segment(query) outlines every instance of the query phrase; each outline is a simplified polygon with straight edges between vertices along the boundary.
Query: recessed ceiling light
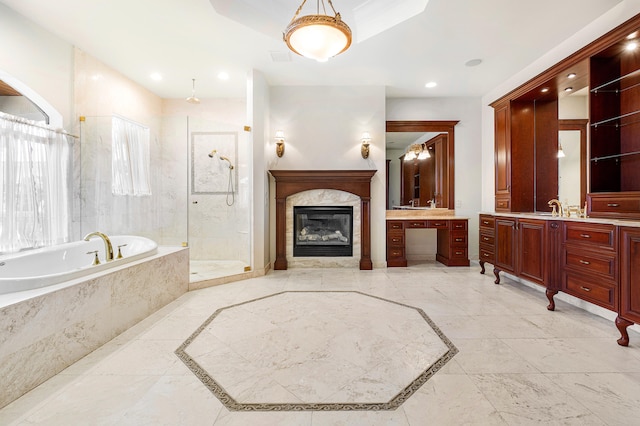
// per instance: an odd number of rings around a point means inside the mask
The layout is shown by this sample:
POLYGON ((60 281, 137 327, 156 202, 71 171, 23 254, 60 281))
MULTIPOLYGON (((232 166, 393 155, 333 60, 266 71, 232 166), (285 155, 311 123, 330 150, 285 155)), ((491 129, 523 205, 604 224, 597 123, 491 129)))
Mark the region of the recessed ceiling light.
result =
POLYGON ((576 77, 576 74, 574 73, 569 73, 567 76, 567 78, 572 79, 576 77))
POLYGON ((571 87, 567 87, 563 90, 566 92, 570 92, 574 89, 571 87))
POLYGON ((427 88, 433 88, 437 86, 437 83, 432 81, 425 84, 426 89, 427 88))
POLYGON ((218 73, 217 77, 221 80, 228 80, 230 77, 228 73, 224 71, 222 71, 218 73))
POLYGON ((629 51, 633 51, 634 50, 638 47, 638 43, 634 40, 630 41, 625 45, 625 50, 629 51))
POLYGON ((545 87, 540 90, 542 91, 540 92, 545 93, 549 91, 549 88, 547 87, 545 87))
POLYGON ((468 61, 464 64, 468 67, 473 67, 481 64, 482 62, 482 60, 480 59, 473 59, 468 61))
POLYGON ((155 81, 159 81, 162 80, 162 75, 159 73, 155 72, 150 75, 150 78, 155 81))

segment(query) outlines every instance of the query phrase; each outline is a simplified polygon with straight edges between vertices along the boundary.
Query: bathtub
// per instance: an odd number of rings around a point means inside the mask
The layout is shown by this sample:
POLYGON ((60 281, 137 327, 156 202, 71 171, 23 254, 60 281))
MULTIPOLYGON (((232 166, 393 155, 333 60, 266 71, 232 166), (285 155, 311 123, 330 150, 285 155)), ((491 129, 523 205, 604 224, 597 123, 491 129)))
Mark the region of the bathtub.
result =
POLYGON ((153 240, 138 236, 109 236, 114 252, 114 260, 110 262, 105 262, 105 247, 102 238, 95 237, 88 241, 82 240, 54 246, 31 250, 16 254, 0 256, 0 294, 4 294, 35 289, 68 281, 111 268, 115 268, 133 261, 156 254, 158 245, 153 240), (101 264, 93 265, 94 253, 86 254, 97 250, 101 264), (118 246, 122 246, 121 251, 123 258, 117 260, 118 246))

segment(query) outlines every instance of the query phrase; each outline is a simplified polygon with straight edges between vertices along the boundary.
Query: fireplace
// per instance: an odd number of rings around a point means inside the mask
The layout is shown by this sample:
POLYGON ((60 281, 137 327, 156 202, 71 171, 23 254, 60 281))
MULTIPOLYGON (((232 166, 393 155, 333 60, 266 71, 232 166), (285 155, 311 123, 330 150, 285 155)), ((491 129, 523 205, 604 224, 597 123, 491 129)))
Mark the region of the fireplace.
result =
POLYGON ((353 207, 349 206, 293 206, 293 223, 294 227, 293 238, 293 257, 336 256, 353 256, 353 207))
POLYGON ((352 193, 360 198, 360 253, 359 268, 364 271, 373 269, 371 258, 370 202, 371 190, 371 179, 377 170, 269 170, 275 181, 276 215, 275 219, 276 257, 274 264, 274 270, 287 270, 286 245, 286 200, 288 196, 304 191, 316 189, 330 189, 352 193))

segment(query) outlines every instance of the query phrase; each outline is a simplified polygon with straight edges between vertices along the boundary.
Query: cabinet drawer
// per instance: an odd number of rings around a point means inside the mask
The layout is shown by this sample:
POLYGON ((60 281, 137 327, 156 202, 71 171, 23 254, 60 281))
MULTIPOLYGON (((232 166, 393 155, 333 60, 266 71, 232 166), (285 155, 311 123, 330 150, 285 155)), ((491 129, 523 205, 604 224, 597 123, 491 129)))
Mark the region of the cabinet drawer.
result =
POLYGON ((616 249, 616 239, 615 226, 611 225, 589 224, 573 222, 565 222, 565 228, 564 239, 566 243, 574 243, 584 245, 597 246, 614 250, 616 249))
POLYGON ((495 260, 495 256, 493 250, 490 250, 484 247, 480 246, 479 255, 479 260, 485 261, 493 264, 495 260))
POLYGON ((480 233, 479 238, 479 242, 482 244, 486 244, 492 246, 496 245, 495 244, 495 236, 492 234, 488 234, 484 232, 484 230, 483 229, 480 233))
POLYGON ((428 221, 426 220, 413 220, 405 222, 405 227, 408 228, 427 228, 428 226, 428 221))
POLYGON ((450 221, 450 229, 455 231, 456 230, 467 230, 467 221, 465 220, 454 220, 450 221))
POLYGON ((589 214, 594 217, 607 217, 636 218, 640 213, 640 192, 627 192, 625 193, 596 193, 588 194, 587 198, 589 210, 589 214))
POLYGON ((587 274, 594 273, 603 275, 613 280, 616 275, 616 261, 615 256, 599 256, 595 253, 590 253, 587 251, 573 250, 575 251, 565 251, 565 267, 567 267, 587 274))
POLYGON ((405 256, 405 254, 404 247, 387 247, 387 259, 401 258, 402 260, 405 256))
POLYGON ((492 230, 490 231, 493 233, 495 225, 495 218, 492 216, 480 215, 479 227, 484 231, 492 230))
POLYGON ((451 231, 450 236, 450 242, 451 246, 460 247, 467 247, 468 244, 467 239, 467 235, 466 231, 451 231))
POLYGON ((433 228, 446 229, 450 226, 447 220, 429 220, 427 226, 429 228, 433 228))
POLYGON ((605 282, 597 283, 576 274, 576 275, 570 273, 565 275, 564 280, 564 287, 565 291, 583 300, 589 301, 614 311, 615 307, 616 296, 615 292, 616 288, 612 284, 608 285, 605 282))
POLYGON ((387 231, 394 230, 403 230, 404 228, 404 223, 401 221, 387 221, 387 231))
POLYGON ((391 247, 403 247, 405 246, 404 235, 403 233, 389 233, 387 236, 387 245, 391 247))
POLYGON ((451 258, 454 259, 467 259, 468 255, 467 254, 467 248, 465 247, 451 247, 451 258))
POLYGON ((497 198, 496 196, 495 203, 495 210, 498 211, 510 211, 510 198, 497 198))

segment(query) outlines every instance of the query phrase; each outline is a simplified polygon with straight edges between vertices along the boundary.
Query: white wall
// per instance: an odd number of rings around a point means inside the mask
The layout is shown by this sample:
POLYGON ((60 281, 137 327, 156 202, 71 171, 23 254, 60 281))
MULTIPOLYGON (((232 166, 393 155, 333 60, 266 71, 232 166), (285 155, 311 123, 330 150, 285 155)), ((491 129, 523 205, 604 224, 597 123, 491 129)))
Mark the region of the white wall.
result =
MULTIPOLYGON (((267 153, 270 157, 269 169, 288 170, 310 169, 321 170, 377 170, 371 182, 371 256, 374 267, 384 267, 386 263, 386 229, 385 214, 386 210, 385 171, 385 99, 384 86, 319 86, 289 87, 277 86, 270 89, 270 139, 267 145, 267 153), (276 130, 283 130, 285 134, 285 152, 282 158, 275 157, 275 143, 273 139, 276 130), (365 130, 371 134, 370 157, 363 160, 360 151, 360 137, 365 130)), ((275 255, 275 241, 271 241, 272 261, 275 255)), ((271 217, 271 228, 275 227, 275 217, 271 217)), ((272 205, 275 201, 273 190, 270 197, 272 205)))
POLYGON ((270 138, 269 113, 269 87, 263 75, 256 70, 252 70, 247 77, 247 86, 248 100, 247 110, 248 122, 251 127, 251 136, 253 151, 253 201, 252 206, 253 264, 256 272, 261 272, 270 266, 270 237, 273 227, 270 227, 269 182, 267 159, 272 158, 267 151, 267 147, 271 146, 268 142, 270 138))
POLYGON ((508 93, 591 42, 634 16, 640 12, 640 0, 623 0, 620 4, 610 10, 547 53, 527 67, 484 95, 482 99, 482 211, 494 212, 494 113, 489 104, 508 93))
MULTIPOLYGON (((455 182, 454 186, 456 215, 469 217, 469 259, 478 259, 478 214, 481 209, 481 178, 482 172, 480 160, 481 146, 480 129, 481 131, 480 98, 391 98, 386 100, 386 121, 413 120, 459 120, 454 130, 455 142, 454 150, 455 154, 455 182)), ((424 248, 415 243, 415 251, 413 244, 407 244, 407 254, 410 259, 415 252, 424 248)), ((426 243, 430 247, 435 247, 435 243, 426 243)), ((435 234, 423 238, 435 238, 435 234)), ((413 241, 408 235, 409 243, 413 241)))
POLYGON ((0 50, 0 79, 4 80, 39 104, 47 103, 59 113, 58 120, 63 119, 59 122, 52 121, 52 124, 68 129, 69 124, 73 122, 73 46, 33 23, 4 5, 0 3, 0 39, 2 43, 0 50))

